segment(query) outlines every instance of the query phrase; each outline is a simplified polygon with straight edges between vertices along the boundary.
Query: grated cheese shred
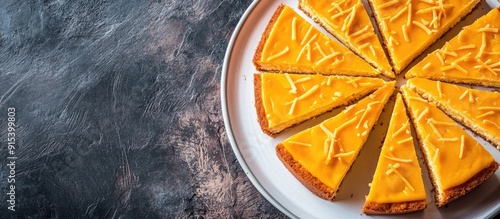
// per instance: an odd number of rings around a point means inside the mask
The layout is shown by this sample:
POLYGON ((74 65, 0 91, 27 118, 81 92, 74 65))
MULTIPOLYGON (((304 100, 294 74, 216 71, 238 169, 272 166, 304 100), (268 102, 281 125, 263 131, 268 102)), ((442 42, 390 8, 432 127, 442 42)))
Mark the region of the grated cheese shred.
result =
POLYGON ((439 94, 439 97, 442 98, 443 94, 442 93, 441 82, 439 81, 437 81, 436 85, 437 83, 437 90, 439 94))
POLYGON ((403 8, 390 18, 389 21, 392 22, 401 16, 408 8, 408 6, 406 6, 403 8))
POLYGON ((500 111, 500 107, 490 106, 482 106, 477 108, 480 110, 488 110, 493 111, 491 110, 496 111, 500 111))
POLYGON ((389 166, 390 170, 385 173, 388 175, 391 173, 395 173, 406 185, 410 190, 415 191, 414 187, 410 184, 406 178, 397 170, 400 166, 399 162, 394 165, 391 165, 389 166))
POLYGON ((454 138, 439 138, 438 141, 447 142, 455 142, 459 140, 457 137, 452 137, 454 138))
POLYGON ((475 117, 478 119, 491 115, 495 114, 494 111, 489 111, 487 112, 477 116, 475 117))
POLYGON ((435 163, 438 157, 439 152, 439 148, 436 148, 433 158, 433 160, 435 163))
POLYGON ((387 2, 378 6, 379 11, 381 9, 383 9, 389 7, 398 3, 400 1, 396 0, 392 0, 394 1, 387 2))
POLYGON ((341 54, 340 52, 335 52, 333 53, 328 55, 324 57, 316 62, 316 65, 320 65, 321 64, 329 59, 333 58, 341 54))
POLYGON ((288 73, 284 73, 285 77, 290 85, 291 89, 289 92, 292 93, 297 93, 297 88, 295 84, 288 73))
POLYGON ((302 100, 308 97, 313 93, 319 88, 319 85, 316 84, 305 93, 298 97, 298 100, 302 100))
POLYGON ((281 56, 286 54, 289 50, 289 47, 288 46, 280 52, 274 55, 268 57, 267 60, 268 61, 281 57, 281 56))
POLYGON ((288 113, 289 115, 293 115, 294 110, 297 102, 298 100, 298 98, 294 98, 294 99, 291 106, 289 111, 288 113))
POLYGON ((469 92, 468 88, 459 98, 461 101, 469 92))
POLYGON ((410 26, 412 22, 412 5, 410 2, 408 5, 407 23, 406 24, 407 27, 411 27, 410 26))
POLYGON ((312 147, 312 144, 308 143, 306 143, 295 141, 290 141, 292 140, 288 141, 289 143, 298 145, 308 147, 312 147))
POLYGON ((411 136, 407 138, 396 142, 399 144, 403 144, 407 142, 413 141, 413 136, 412 138, 411 136))
POLYGON ((433 32, 426 26, 422 23, 418 21, 413 21, 412 23, 421 29, 426 32, 427 35, 431 35, 433 32))
POLYGON ((305 35, 300 44, 302 46, 303 46, 307 39, 309 35, 312 30, 313 26, 311 25, 305 35))
POLYGON ((392 138, 394 138, 405 130, 406 130, 407 126, 408 128, 409 123, 407 121, 404 125, 403 123, 403 126, 399 127, 401 128, 399 129, 395 132, 392 134, 392 138))
POLYGON ((419 122, 429 111, 428 107, 427 109, 426 107, 419 115, 416 119, 416 122, 419 122))
POLYGON ((485 32, 483 32, 481 33, 482 37, 481 44, 479 51, 475 57, 478 59, 482 56, 483 53, 486 46, 486 36, 485 32))
POLYGON ((497 127, 497 129, 500 129, 500 126, 498 125, 494 122, 490 120, 485 119, 484 121, 483 119, 483 123, 485 124, 489 124, 493 125, 497 127))
POLYGON ((393 157, 385 155, 383 155, 383 157, 388 159, 391 160, 398 162, 406 163, 410 163, 414 160, 410 159, 405 159, 393 157))
POLYGON ((376 52, 373 46, 374 45, 369 44, 371 45, 369 47, 371 51, 373 56, 376 56, 376 52))
POLYGON ((355 32, 350 35, 351 37, 355 37, 365 33, 368 29, 368 26, 365 26, 365 27, 355 32))
POLYGON ((461 141, 460 148, 459 159, 462 159, 463 155, 464 145, 464 135, 461 135, 461 141))
POLYGON ((422 67, 423 70, 427 70, 431 65, 431 63, 429 62, 422 67))

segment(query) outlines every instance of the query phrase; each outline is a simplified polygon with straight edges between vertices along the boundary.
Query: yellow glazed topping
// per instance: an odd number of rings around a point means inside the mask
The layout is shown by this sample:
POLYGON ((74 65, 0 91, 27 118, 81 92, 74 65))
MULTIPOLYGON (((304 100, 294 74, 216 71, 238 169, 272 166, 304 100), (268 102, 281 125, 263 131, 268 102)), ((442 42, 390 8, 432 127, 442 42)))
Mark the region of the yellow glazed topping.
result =
POLYGON ((349 1, 343 0, 326 1, 302 0, 300 3, 301 7, 305 7, 315 12, 315 14, 326 24, 325 28, 342 41, 347 43, 349 47, 353 49, 354 52, 359 54, 376 67, 381 70, 384 75, 391 78, 395 77, 391 67, 386 57, 382 47, 374 30, 370 19, 361 1, 362 0, 353 0, 349 1))
POLYGON ((261 52, 260 60, 254 60, 255 64, 266 70, 275 71, 282 71, 308 73, 335 74, 366 76, 375 76, 379 74, 367 63, 341 44, 322 33, 288 6, 283 5, 283 9, 277 18, 272 28, 261 52))
POLYGON ((472 137, 469 135, 449 117, 440 110, 433 104, 427 102, 406 86, 402 86, 402 91, 406 102, 409 107, 409 111, 413 118, 416 132, 423 144, 422 148, 426 156, 430 171, 436 182, 439 190, 445 190, 462 184, 488 166, 494 161, 493 157, 472 137))
POLYGON ((371 92, 382 86, 384 83, 383 79, 374 78, 339 76, 307 75, 302 75, 282 73, 261 73, 261 92, 263 104, 265 110, 269 128, 279 130, 310 118, 339 106, 342 106, 371 92))
POLYGON ((439 80, 466 83, 481 84, 500 87, 500 9, 493 9, 486 15, 477 20, 471 25, 463 29, 457 36, 452 39, 440 49, 430 54, 407 73, 406 77, 421 77, 439 80))
POLYGON ((411 125, 406 113, 405 107, 400 95, 398 94, 386 137, 381 152, 368 196, 366 200, 370 202, 381 203, 393 203, 426 200, 426 195, 423 183, 420 166, 416 154, 410 130, 411 125))
POLYGON ((286 149, 293 157, 298 162, 310 173, 323 183, 333 189, 337 189, 365 142, 371 129, 376 122, 383 108, 394 90, 395 82, 388 82, 372 94, 359 101, 357 104, 349 106, 342 112, 334 117, 328 119, 317 125, 292 136, 287 139, 282 143, 286 149))
POLYGON ((418 93, 425 93, 426 95, 430 95, 431 99, 436 102, 439 106, 443 106, 447 109, 452 111, 456 114, 466 118, 466 121, 475 125, 477 129, 489 134, 500 142, 500 93, 496 92, 492 92, 468 88, 447 83, 443 83, 420 78, 413 78, 408 80, 407 84, 413 89, 416 89, 418 93))
POLYGON ((379 28, 393 63, 396 74, 400 73, 412 60, 422 52, 443 34, 473 7, 477 1, 463 0, 385 0, 370 0, 375 15, 379 23, 379 28))

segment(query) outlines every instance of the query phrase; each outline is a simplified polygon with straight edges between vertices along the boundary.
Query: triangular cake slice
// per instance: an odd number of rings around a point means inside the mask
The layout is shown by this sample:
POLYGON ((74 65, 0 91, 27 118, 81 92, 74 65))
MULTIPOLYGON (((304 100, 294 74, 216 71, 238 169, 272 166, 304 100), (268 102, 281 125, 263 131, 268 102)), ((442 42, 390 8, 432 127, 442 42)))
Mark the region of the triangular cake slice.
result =
POLYGON ((400 94, 397 94, 396 102, 394 108, 387 133, 373 178, 368 195, 363 208, 363 212, 367 214, 398 214, 411 212, 425 209, 427 205, 426 200, 426 194, 423 182, 422 175, 418 160, 416 154, 410 129, 411 125, 406 113, 405 106, 400 94))
POLYGON ((448 115, 460 123, 466 126, 487 140, 498 149, 500 150, 500 93, 495 91, 487 91, 468 88, 447 83, 420 78, 412 78, 407 81, 407 85, 421 96, 435 104, 448 115))
POLYGON ((418 77, 450 82, 496 87, 500 87, 500 8, 495 8, 469 26, 464 28, 461 32, 447 43, 441 48, 427 55, 423 60, 413 67, 410 70, 405 76, 407 78, 418 77))
POLYGON ((443 112, 437 108, 434 104, 428 102, 406 86, 402 86, 402 93, 418 137, 420 147, 424 155, 425 161, 434 189, 436 206, 441 207, 473 190, 491 176, 498 168, 498 164, 490 154, 472 137, 465 132, 462 128, 443 112))
POLYGON ((262 129, 268 135, 273 136, 286 129, 292 126, 338 107, 350 104, 354 101, 358 100, 379 88, 385 83, 383 79, 376 78, 360 77, 339 76, 335 75, 326 76, 318 74, 314 75, 306 74, 307 75, 282 73, 263 73, 254 75, 254 85, 255 103, 259 122, 262 129))
POLYGON ((324 121, 317 125, 296 134, 288 138, 276 146, 276 152, 279 158, 292 174, 305 186, 312 192, 323 199, 329 200, 333 200, 341 183, 357 156, 365 142, 372 128, 378 119, 384 107, 394 90, 395 82, 389 82, 373 93, 364 98, 357 103, 348 107, 340 113, 333 117, 324 121))
POLYGON ((412 60, 420 54, 458 22, 466 15, 481 1, 479 0, 379 0, 368 0, 373 11, 385 46, 388 52, 396 74, 398 74, 404 70, 412 60))
POLYGON ((361 0, 354 0, 350 1, 342 0, 325 1, 309 0, 299 0, 299 8, 333 35, 345 45, 373 66, 385 76, 389 78, 395 78, 395 75, 391 67, 379 40, 375 32, 368 14, 365 9, 361 0))
POLYGON ((361 76, 376 76, 380 74, 373 67, 335 40, 321 32, 287 5, 282 4, 277 9, 271 19, 258 45, 253 60, 254 64, 258 71, 305 73, 335 74, 361 76))

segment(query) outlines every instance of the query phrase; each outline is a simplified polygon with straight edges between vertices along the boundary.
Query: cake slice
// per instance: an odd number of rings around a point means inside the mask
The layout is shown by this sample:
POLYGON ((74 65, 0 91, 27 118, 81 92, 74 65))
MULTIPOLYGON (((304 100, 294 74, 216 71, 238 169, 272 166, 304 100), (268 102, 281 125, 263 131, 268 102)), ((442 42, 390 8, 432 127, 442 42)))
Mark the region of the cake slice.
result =
POLYGON ((367 214, 398 214, 411 212, 425 209, 427 205, 426 200, 426 194, 423 182, 422 175, 418 160, 416 154, 410 129, 411 125, 406 113, 405 106, 400 94, 397 94, 396 102, 394 108, 387 133, 373 178, 368 195, 362 210, 367 214))
POLYGON ((255 102, 259 123, 264 133, 273 136, 290 127, 340 106, 348 105, 354 101, 358 100, 379 88, 385 83, 383 79, 376 78, 360 77, 338 76, 334 75, 326 76, 318 74, 314 75, 306 75, 282 73, 262 73, 254 75, 254 86, 255 102))
POLYGON ((438 81, 433 81, 421 78, 413 78, 408 80, 407 85, 421 96, 438 106, 442 110, 451 117, 460 123, 466 126, 487 140, 498 149, 500 150, 500 93, 468 88, 447 83, 443 83, 438 81))
POLYGON ((409 70, 405 77, 407 78, 418 77, 449 82, 461 83, 495 87, 500 87, 500 8, 495 8, 469 26, 464 28, 460 33, 448 42, 441 48, 429 54, 420 62, 409 70))
POLYGON ((288 138, 281 143, 277 145, 276 150, 277 155, 289 171, 305 186, 312 192, 321 198, 332 201, 334 198, 341 183, 364 144, 372 128, 378 119, 384 107, 394 90, 395 82, 389 82, 373 93, 364 98, 357 103, 348 107, 340 113, 333 117, 324 121, 317 125, 296 134, 288 138))
POLYGON ((398 74, 407 67, 410 62, 438 39, 473 9, 481 0, 382 0, 368 0, 375 17, 385 46, 388 52, 396 74, 398 74))
POLYGON ((257 70, 275 72, 335 74, 357 76, 376 76, 380 74, 373 67, 335 40, 320 31, 293 10, 289 6, 282 4, 277 9, 271 19, 259 43, 254 56, 253 62, 257 70))
POLYGON ((434 104, 430 103, 411 90, 406 86, 402 86, 402 93, 418 137, 420 147, 424 155, 425 161, 434 189, 436 206, 441 207, 473 190, 491 176, 497 170, 499 165, 494 159, 474 138, 469 135, 457 124, 453 120, 440 110, 434 104))
POLYGON ((375 32, 370 19, 361 1, 361 0, 347 1, 343 0, 321 1, 313 0, 299 0, 299 8, 333 35, 340 41, 358 55, 373 66, 385 76, 389 78, 396 78, 394 74, 379 40, 375 32))

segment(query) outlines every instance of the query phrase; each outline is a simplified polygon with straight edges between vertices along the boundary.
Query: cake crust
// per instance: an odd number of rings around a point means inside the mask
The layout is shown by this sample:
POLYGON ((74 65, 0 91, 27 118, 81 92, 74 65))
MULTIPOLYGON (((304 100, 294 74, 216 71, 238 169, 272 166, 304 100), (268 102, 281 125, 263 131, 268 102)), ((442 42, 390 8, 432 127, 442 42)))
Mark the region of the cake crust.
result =
POLYGON ((259 63, 259 60, 260 62, 262 56, 262 52, 267 41, 270 35, 272 30, 275 23, 276 22, 285 6, 284 4, 280 4, 271 18, 261 38, 257 47, 253 58, 253 62, 257 70, 262 71, 264 70, 259 63))
POLYGON ((444 190, 441 199, 439 199, 439 202, 436 202, 437 207, 441 207, 445 205, 458 198, 463 196, 481 184, 486 180, 492 175, 493 175, 500 165, 494 161, 488 166, 468 180, 464 183, 460 185, 444 190))
POLYGON ((261 78, 259 74, 254 74, 254 88, 255 106, 257 114, 258 121, 262 131, 266 134, 272 137, 273 137, 278 133, 275 133, 271 132, 268 128, 268 122, 266 118, 265 111, 263 104, 261 93, 261 78))
POLYGON ((389 203, 384 203, 366 202, 362 209, 363 213, 370 214, 400 214, 413 212, 421 210, 426 208, 427 205, 426 200, 420 200, 416 201, 407 202, 389 203))
POLYGON ((281 143, 276 146, 276 153, 278 157, 289 171, 307 188, 314 194, 326 200, 333 201, 335 197, 337 192, 323 183, 311 174, 304 168, 303 168, 301 164, 297 162, 281 143))

